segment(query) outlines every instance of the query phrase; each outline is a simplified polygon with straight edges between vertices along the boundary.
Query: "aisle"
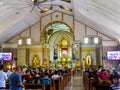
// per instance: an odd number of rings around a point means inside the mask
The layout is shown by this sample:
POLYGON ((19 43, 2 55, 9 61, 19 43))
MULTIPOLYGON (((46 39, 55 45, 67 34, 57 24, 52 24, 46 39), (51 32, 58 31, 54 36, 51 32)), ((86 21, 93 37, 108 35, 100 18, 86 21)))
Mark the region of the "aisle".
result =
POLYGON ((83 84, 83 80, 81 75, 80 74, 76 74, 74 77, 73 76, 71 80, 66 87, 65 86, 64 90, 85 90, 83 84))

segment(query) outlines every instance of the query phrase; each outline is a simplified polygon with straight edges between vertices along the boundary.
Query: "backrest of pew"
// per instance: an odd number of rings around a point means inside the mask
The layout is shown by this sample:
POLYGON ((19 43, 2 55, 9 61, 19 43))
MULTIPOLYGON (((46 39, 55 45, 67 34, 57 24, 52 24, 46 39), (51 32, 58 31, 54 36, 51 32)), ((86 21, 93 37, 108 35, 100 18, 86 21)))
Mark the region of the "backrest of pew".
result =
POLYGON ((92 90, 93 88, 93 86, 94 78, 88 78, 88 77, 84 72, 83 75, 83 82, 86 89, 87 90, 92 90))
POLYGON ((83 82, 86 89, 87 90, 89 90, 89 80, 88 76, 84 73, 83 74, 83 82))
POLYGON ((67 85, 68 81, 68 74, 66 72, 63 76, 63 81, 64 79, 63 84, 64 82, 64 87, 67 85))
POLYGON ((56 85, 56 90, 62 90, 61 82, 61 78, 60 77, 56 79, 52 79, 54 80, 55 87, 56 85))
POLYGON ((94 86, 93 89, 94 90, 109 90, 109 86, 108 85, 106 86, 102 86, 96 85, 98 86, 94 86))
POLYGON ((53 78, 52 80, 51 78, 50 85, 45 85, 46 89, 47 90, 56 90, 54 82, 53 78))
MULTIPOLYGON (((39 89, 46 90, 45 84, 25 84, 25 89, 39 89)), ((7 89, 11 88, 9 87, 9 83, 6 83, 6 89, 7 89)))
POLYGON ((71 79, 71 72, 67 72, 69 73, 65 73, 63 76, 63 79, 60 77, 56 79, 51 79, 53 80, 56 87, 56 90, 63 90, 64 88, 68 83, 71 79))
POLYGON ((46 90, 45 84, 25 84, 25 89, 39 89, 46 90))

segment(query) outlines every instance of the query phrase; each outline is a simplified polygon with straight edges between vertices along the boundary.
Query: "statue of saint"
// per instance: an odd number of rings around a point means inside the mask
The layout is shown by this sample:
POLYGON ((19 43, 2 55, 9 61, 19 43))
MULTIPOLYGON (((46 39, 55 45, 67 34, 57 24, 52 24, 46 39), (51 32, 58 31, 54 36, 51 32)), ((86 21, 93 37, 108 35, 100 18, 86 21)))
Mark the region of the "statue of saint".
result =
POLYGON ((39 64, 39 56, 35 54, 33 57, 32 64, 32 65, 35 69, 39 64))

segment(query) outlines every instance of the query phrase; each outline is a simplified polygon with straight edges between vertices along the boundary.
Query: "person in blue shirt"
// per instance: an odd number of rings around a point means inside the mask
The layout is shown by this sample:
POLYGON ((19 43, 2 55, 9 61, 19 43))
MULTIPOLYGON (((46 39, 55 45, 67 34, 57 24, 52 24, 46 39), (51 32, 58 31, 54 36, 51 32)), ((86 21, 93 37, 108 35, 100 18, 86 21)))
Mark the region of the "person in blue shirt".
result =
POLYGON ((46 71, 44 75, 44 76, 41 81, 42 81, 42 84, 46 84, 49 85, 50 83, 50 78, 48 77, 49 75, 46 71))
POLYGON ((22 68, 19 66, 15 68, 15 72, 14 72, 10 75, 8 79, 9 79, 9 82, 10 90, 22 90, 23 87, 24 89, 24 83, 23 85, 22 78, 21 74, 22 68))
POLYGON ((115 89, 118 85, 119 84, 118 79, 117 77, 113 77, 113 82, 109 89, 110 90, 115 90, 115 89))

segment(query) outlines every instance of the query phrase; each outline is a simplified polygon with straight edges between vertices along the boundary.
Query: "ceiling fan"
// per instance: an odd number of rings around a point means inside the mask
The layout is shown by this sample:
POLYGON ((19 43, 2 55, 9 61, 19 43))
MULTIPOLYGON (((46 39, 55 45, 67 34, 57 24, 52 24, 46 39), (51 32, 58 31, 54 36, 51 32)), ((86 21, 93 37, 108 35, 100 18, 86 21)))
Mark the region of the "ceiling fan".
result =
POLYGON ((19 11, 22 10, 24 10, 22 11, 27 10, 27 12, 29 8, 30 12, 32 12, 36 7, 38 11, 39 10, 40 13, 44 13, 48 11, 52 10, 56 11, 55 10, 59 9, 72 12, 72 8, 68 7, 67 7, 63 4, 58 3, 61 2, 62 2, 71 4, 71 0, 17 0, 19 1, 15 0, 10 1, 12 2, 7 2, 7 4, 13 6, 13 8, 17 8, 15 9, 19 11))
POLYGON ((33 5, 32 10, 31 8, 31 13, 35 7, 37 7, 41 13, 48 12, 46 11, 52 10, 53 5, 54 6, 58 6, 56 3, 56 5, 51 2, 56 0, 31 0, 33 5))

